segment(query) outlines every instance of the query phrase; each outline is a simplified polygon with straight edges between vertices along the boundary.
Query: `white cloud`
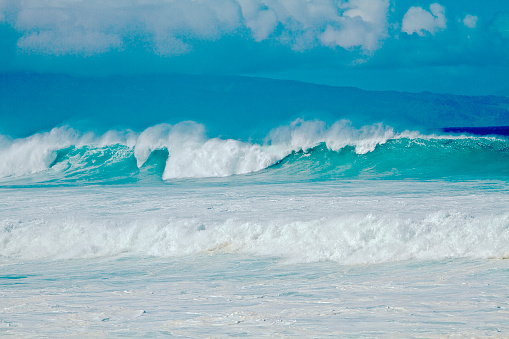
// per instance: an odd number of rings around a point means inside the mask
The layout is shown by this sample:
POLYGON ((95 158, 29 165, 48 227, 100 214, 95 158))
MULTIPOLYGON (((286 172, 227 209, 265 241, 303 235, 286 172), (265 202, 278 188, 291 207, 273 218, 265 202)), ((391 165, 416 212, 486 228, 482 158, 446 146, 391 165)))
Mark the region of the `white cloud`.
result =
POLYGON ((35 52, 45 54, 61 55, 71 53, 88 55, 106 52, 112 49, 121 47, 122 42, 117 35, 109 35, 102 32, 94 31, 74 31, 63 34, 60 32, 42 31, 44 32, 35 32, 25 35, 19 39, 17 45, 23 50, 29 52, 35 52))
POLYGON ((345 48, 360 47, 366 50, 373 50, 377 48, 379 41, 385 38, 387 31, 387 12, 389 4, 388 0, 351 0, 347 2, 325 0, 309 1, 301 0, 285 1, 268 0, 264 1, 256 0, 238 0, 241 7, 246 26, 252 31, 255 40, 260 41, 272 36, 282 43, 290 45, 295 49, 301 50, 313 47, 320 44, 331 47, 339 46, 345 48))
POLYGON ((7 20, 6 15, 7 13, 13 6, 12 0, 0 0, 0 23, 2 23, 6 21, 7 20))
POLYGON ((266 6, 261 6, 260 1, 246 0, 239 0, 243 16, 245 21, 245 25, 251 30, 254 38, 258 42, 266 39, 273 33, 279 22, 278 16, 274 10, 266 6))
POLYGON ((380 41, 384 39, 387 35, 387 13, 389 4, 388 1, 380 1, 376 2, 368 0, 351 0, 337 25, 329 25, 320 37, 323 44, 330 46, 336 45, 345 48, 350 48, 360 46, 367 50, 374 50, 378 48, 380 41))
POLYGON ((106 2, 98 0, 78 1, 70 1, 48 0, 43 2, 38 0, 25 0, 20 3, 14 27, 23 34, 17 45, 25 51, 35 51, 54 54, 94 54, 124 47, 125 41, 137 36, 148 41, 155 51, 160 54, 180 54, 187 49, 183 36, 189 39, 215 39, 237 27, 240 20, 240 12, 234 0, 219 0, 199 2, 195 1, 177 0, 170 2, 163 1, 137 0, 130 1, 110 0, 106 2))
POLYGON ((6 2, 5 0, 0 0, 0 23, 4 22, 5 20, 5 16, 6 2))
POLYGON ((463 20, 463 23, 466 27, 471 28, 475 28, 477 24, 478 18, 477 16, 472 16, 474 15, 467 14, 463 20))
MULTIPOLYGON (((225 36, 248 34, 255 41, 272 40, 297 50, 303 50, 319 46, 351 48, 358 47, 366 51, 374 51, 387 36, 387 13, 390 0, 173 0, 90 0, 84 1, 62 0, 18 0, 17 9, 9 23, 22 35, 17 44, 22 51, 49 54, 94 54, 127 48, 136 39, 140 40, 155 53, 163 55, 181 54, 190 50, 196 41, 213 41, 225 36)), ((7 0, 0 0, 0 21, 6 18, 5 11, 7 0)))
POLYGON ((416 33, 421 36, 424 36, 426 30, 433 35, 437 33, 437 32, 446 28, 445 8, 439 4, 435 3, 430 5, 430 12, 420 7, 411 7, 406 13, 403 18, 402 27, 402 31, 410 35, 416 33))

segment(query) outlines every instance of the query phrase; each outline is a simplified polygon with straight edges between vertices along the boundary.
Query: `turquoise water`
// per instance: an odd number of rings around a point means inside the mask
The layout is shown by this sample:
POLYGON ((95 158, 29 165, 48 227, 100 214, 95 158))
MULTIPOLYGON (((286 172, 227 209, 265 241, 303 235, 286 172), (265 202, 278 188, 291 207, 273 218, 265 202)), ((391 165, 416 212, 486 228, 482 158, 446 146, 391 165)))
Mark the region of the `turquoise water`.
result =
POLYGON ((114 138, 106 134, 97 136, 87 135, 68 128, 60 128, 25 138, 6 141, 0 150, 2 158, 8 159, 0 168, 4 184, 83 184, 92 183, 103 184, 169 181, 188 178, 228 177, 238 175, 249 175, 240 180, 247 182, 286 182, 316 180, 361 179, 409 179, 422 180, 445 179, 453 180, 506 179, 509 173, 509 140, 503 136, 474 136, 424 135, 417 132, 396 133, 389 127, 374 125, 357 129, 342 122, 329 126, 320 121, 297 121, 288 126, 276 127, 273 132, 284 132, 283 140, 271 140, 260 143, 231 139, 207 138, 201 133, 202 125, 191 123, 172 125, 158 125, 149 128, 137 135, 132 132, 117 132, 114 138))
POLYGON ((137 89, 132 78, 121 88, 118 79, 98 80, 16 75, 2 82, 20 97, 20 83, 40 90, 41 96, 25 103, 6 96, 2 102, 0 150, 0 335, 64 337, 72 336, 141 337, 170 335, 187 337, 244 336, 366 337, 507 336, 509 253, 509 141, 506 136, 442 132, 442 126, 508 125, 504 97, 467 97, 359 91, 283 82, 224 78, 199 82, 185 76, 180 86, 172 82, 170 100, 148 101, 164 94, 163 79, 137 89), (33 112, 56 112, 50 126, 33 112), (275 94, 265 103, 256 98, 269 92, 275 94), (158 95, 147 95, 147 88, 158 88, 158 95), (206 103, 189 103, 202 95, 206 103), (251 115, 253 107, 261 109, 258 117, 251 115), (344 99, 346 109, 334 109, 344 99))

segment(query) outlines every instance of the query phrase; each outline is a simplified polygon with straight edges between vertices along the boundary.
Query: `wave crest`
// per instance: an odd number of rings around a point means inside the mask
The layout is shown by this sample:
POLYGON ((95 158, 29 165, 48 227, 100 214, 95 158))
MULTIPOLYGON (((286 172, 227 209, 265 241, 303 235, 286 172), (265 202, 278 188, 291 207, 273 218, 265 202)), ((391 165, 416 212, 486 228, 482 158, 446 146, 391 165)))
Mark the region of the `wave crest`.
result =
POLYGON ((457 136, 428 136, 408 131, 397 133, 392 128, 381 123, 354 128, 349 121, 343 120, 328 126, 324 121, 307 121, 299 119, 287 125, 274 128, 262 143, 220 138, 207 138, 204 125, 189 121, 173 125, 163 124, 150 127, 140 133, 129 131, 112 131, 99 135, 89 132, 83 133, 68 127, 62 127, 21 139, 0 138, 0 178, 16 178, 38 174, 41 179, 63 177, 74 180, 81 178, 108 181, 112 178, 133 178, 147 167, 157 167, 157 175, 164 180, 184 178, 224 177, 261 171, 267 169, 288 170, 287 174, 306 173, 314 177, 338 176, 359 177, 370 171, 370 177, 405 176, 443 177, 454 176, 456 171, 470 175, 505 175, 509 169, 509 142, 504 139, 457 136), (168 155, 156 157, 158 163, 148 165, 151 155, 161 151, 168 155))
POLYGON ((356 154, 364 154, 374 150, 377 145, 384 144, 388 140, 396 137, 397 135, 392 128, 381 123, 364 126, 359 129, 354 128, 349 120, 344 120, 339 121, 329 126, 324 122, 316 120, 312 121, 306 121, 301 119, 297 119, 287 126, 281 126, 271 131, 267 139, 269 143, 283 147, 286 152, 291 151, 307 150, 317 146, 318 144, 323 143, 331 150, 337 151, 347 146, 354 146, 356 154))

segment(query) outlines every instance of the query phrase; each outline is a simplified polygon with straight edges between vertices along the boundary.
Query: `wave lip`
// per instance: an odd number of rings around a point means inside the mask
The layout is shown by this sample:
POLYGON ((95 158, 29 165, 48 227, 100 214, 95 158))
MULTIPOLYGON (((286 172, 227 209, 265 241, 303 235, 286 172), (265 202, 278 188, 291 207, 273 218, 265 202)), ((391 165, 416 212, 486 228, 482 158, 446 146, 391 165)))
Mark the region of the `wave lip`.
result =
POLYGON ((170 180, 184 178, 224 177, 260 172, 261 177, 279 175, 281 179, 368 178, 479 178, 502 177, 509 174, 509 141, 503 138, 462 136, 428 135, 407 131, 396 133, 391 127, 380 124, 368 125, 357 129, 344 120, 328 125, 321 121, 307 121, 298 119, 288 125, 275 128, 268 135, 263 143, 249 142, 233 139, 207 138, 204 126, 193 122, 185 122, 174 125, 162 124, 148 128, 139 134, 131 131, 111 131, 101 135, 80 132, 67 127, 55 128, 49 132, 36 134, 27 138, 11 140, 4 137, 0 141, 0 177, 5 181, 27 177, 37 181, 130 182, 157 176, 159 180, 170 180))
POLYGON ((288 126, 274 129, 269 135, 264 144, 251 143, 233 139, 207 138, 205 134, 205 126, 192 122, 184 122, 174 125, 162 124, 151 127, 137 135, 131 131, 112 131, 100 136, 90 133, 83 133, 67 127, 55 128, 49 132, 36 134, 27 138, 12 140, 4 138, 0 141, 0 157, 4 160, 0 166, 0 177, 19 177, 43 172, 50 169, 63 171, 84 170, 84 165, 89 164, 92 174, 97 168, 96 162, 103 162, 103 154, 110 154, 110 161, 122 161, 131 156, 135 158, 138 169, 142 168, 149 158, 152 152, 165 149, 168 153, 162 177, 164 179, 183 178, 222 177, 259 171, 274 164, 295 150, 308 149, 323 141, 327 142, 332 148, 339 148, 349 144, 354 144, 360 153, 368 152, 393 134, 391 129, 380 135, 381 126, 366 127, 356 130, 344 122, 337 123, 327 128, 323 122, 297 120, 288 126), (94 159, 91 155, 94 151, 98 158, 94 159))

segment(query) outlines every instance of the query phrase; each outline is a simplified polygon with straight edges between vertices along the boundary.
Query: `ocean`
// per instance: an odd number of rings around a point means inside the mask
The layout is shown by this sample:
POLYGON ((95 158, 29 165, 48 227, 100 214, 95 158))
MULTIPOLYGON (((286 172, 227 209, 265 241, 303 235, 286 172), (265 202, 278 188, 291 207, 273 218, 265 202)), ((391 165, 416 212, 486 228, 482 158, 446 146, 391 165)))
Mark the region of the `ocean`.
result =
POLYGON ((23 337, 263 337, 509 337, 509 139, 503 127, 509 124, 508 97, 470 97, 425 93, 373 92, 292 82, 238 77, 186 76, 111 78, 84 78, 15 74, 1 78, 0 157, 0 335, 23 337))

